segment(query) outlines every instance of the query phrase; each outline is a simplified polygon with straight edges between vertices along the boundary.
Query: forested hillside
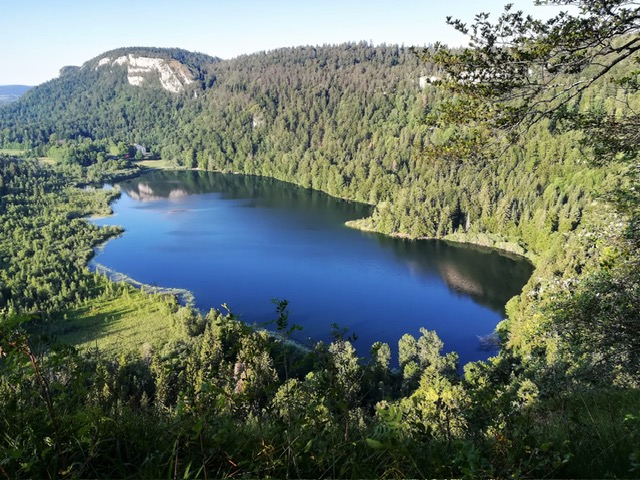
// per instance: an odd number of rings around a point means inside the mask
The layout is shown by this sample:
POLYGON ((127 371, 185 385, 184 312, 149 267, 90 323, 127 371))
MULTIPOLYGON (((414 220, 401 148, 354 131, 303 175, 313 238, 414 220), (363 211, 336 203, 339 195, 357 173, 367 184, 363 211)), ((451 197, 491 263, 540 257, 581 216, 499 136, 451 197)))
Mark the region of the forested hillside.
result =
POLYGON ((76 139, 80 137, 95 139, 107 139, 118 138, 131 142, 137 141, 157 148, 171 126, 190 120, 189 112, 192 99, 216 78, 208 71, 219 59, 178 49, 128 48, 110 51, 85 63, 82 67, 66 67, 61 70, 59 77, 30 90, 17 102, 0 108, 1 125, 0 140, 5 146, 26 145, 35 147, 39 153, 46 154, 46 149, 37 148, 48 143, 52 134, 61 139, 76 139), (176 62, 186 67, 194 80, 181 95, 175 95, 161 87, 158 74, 144 74, 152 80, 141 89, 129 83, 126 64, 100 65, 100 60, 104 58, 114 59, 130 54, 145 58, 156 58, 168 63, 176 62))
POLYGON ((452 25, 473 36, 476 48, 454 51, 435 47, 425 52, 366 43, 282 49, 224 61, 178 50, 124 49, 106 53, 25 94, 18 103, 0 108, 0 144, 30 155, 48 155, 55 163, 54 170, 30 160, 4 158, 0 163, 0 314, 0 419, 5 436, 0 441, 0 474, 6 477, 206 477, 212 476, 353 477, 637 477, 640 464, 639 208, 637 193, 638 22, 640 11, 635 2, 557 1, 543 3, 578 5, 582 13, 540 22, 507 10, 494 26, 479 16, 474 30, 452 20, 452 25), (283 300, 274 305, 275 338, 247 327, 231 313, 201 312, 179 305, 171 295, 147 295, 89 272, 84 266, 91 247, 118 231, 92 228, 78 217, 105 210, 112 194, 76 187, 127 173, 135 142, 178 166, 266 175, 373 205, 374 215, 351 226, 412 238, 436 237, 497 247, 530 257, 537 267, 524 291, 507 304, 507 318, 496 329, 503 346, 498 357, 458 367, 456 354, 441 355, 442 344, 435 333, 423 330, 419 339, 406 334, 397 347, 400 369, 389 368, 395 346, 376 343, 368 358, 357 358, 348 336, 336 329, 332 343, 301 351, 287 340, 296 327, 283 300), (113 351, 75 350, 55 340, 76 338, 84 323, 104 330, 133 318, 147 322, 134 328, 161 331, 167 340, 161 345, 113 345, 113 351), (166 67, 183 80, 174 91, 167 90, 162 74, 166 67), (161 58, 160 63, 132 58, 161 58), (140 74, 141 64, 154 66, 140 74))
MULTIPOLYGON (((82 137, 96 141, 108 139, 145 144, 152 151, 183 166, 212 170, 233 171, 271 176, 339 196, 376 205, 375 216, 357 226, 412 237, 441 237, 464 234, 464 239, 536 255, 548 249, 550 238, 573 230, 579 225, 584 208, 600 190, 613 185, 605 179, 610 170, 587 169, 575 135, 554 136, 548 123, 531 131, 522 146, 508 150, 499 160, 477 162, 444 156, 425 158, 424 148, 446 144, 454 130, 434 129, 425 124, 426 117, 444 98, 444 91, 428 83, 427 79, 438 79, 438 71, 409 50, 394 46, 373 46, 363 43, 328 47, 302 47, 240 57, 233 60, 208 64, 200 84, 177 95, 161 89, 129 85, 123 69, 102 70, 95 59, 79 69, 37 88, 13 108, 0 111, 1 140, 6 147, 27 142, 44 155, 51 146, 51 134, 57 141, 82 137)), ((600 101, 604 92, 596 88, 581 99, 584 106, 600 101)))

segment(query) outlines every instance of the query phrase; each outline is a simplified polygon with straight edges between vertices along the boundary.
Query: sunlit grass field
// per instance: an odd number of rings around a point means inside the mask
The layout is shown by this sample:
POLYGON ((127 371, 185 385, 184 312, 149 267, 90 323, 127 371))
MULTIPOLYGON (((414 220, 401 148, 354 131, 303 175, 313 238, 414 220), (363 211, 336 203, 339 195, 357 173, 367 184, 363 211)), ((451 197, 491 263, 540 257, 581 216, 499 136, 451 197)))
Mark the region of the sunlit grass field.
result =
POLYGON ((50 331, 60 342, 73 345, 83 350, 96 348, 110 356, 121 354, 144 355, 150 348, 157 349, 174 339, 184 338, 178 311, 181 308, 173 296, 164 294, 147 294, 125 284, 113 284, 113 291, 103 293, 100 297, 90 300, 83 306, 68 311, 54 321, 50 331))
POLYGON ((165 170, 168 169, 175 169, 176 167, 175 163, 169 160, 163 159, 156 160, 145 160, 135 161, 134 164, 145 168, 165 170))
POLYGON ((2 155, 6 155, 18 157, 25 155, 27 152, 24 150, 16 149, 12 149, 0 148, 0 154, 2 155))

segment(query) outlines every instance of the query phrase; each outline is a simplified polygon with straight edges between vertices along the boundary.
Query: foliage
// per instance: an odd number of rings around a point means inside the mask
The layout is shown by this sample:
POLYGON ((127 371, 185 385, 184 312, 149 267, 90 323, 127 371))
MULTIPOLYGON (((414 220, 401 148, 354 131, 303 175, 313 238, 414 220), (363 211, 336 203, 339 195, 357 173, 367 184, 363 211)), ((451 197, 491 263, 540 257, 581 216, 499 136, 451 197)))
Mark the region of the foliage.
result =
POLYGON ((447 103, 440 121, 447 125, 464 121, 474 125, 474 131, 501 131, 513 139, 544 118, 575 120, 573 126, 590 132, 601 131, 597 141, 589 134, 586 141, 599 146, 597 153, 600 158, 607 150, 614 155, 637 145, 635 131, 630 131, 637 122, 635 114, 621 122, 617 111, 603 112, 600 105, 591 105, 589 111, 569 113, 582 95, 604 78, 617 74, 626 67, 625 75, 615 80, 619 84, 635 90, 637 72, 628 71, 630 62, 637 62, 640 40, 637 35, 640 10, 635 2, 620 0, 602 2, 589 0, 537 0, 537 5, 561 5, 575 7, 543 21, 513 10, 509 4, 493 24, 488 13, 478 14, 470 27, 461 21, 449 18, 448 23, 470 37, 470 46, 458 53, 437 47, 435 53, 426 56, 447 71, 442 83, 453 92, 463 96, 458 102, 447 103), (616 143, 615 152, 604 144, 616 143), (619 130, 614 135, 612 128, 619 130))
POLYGON ((90 194, 68 184, 60 175, 38 165, 37 161, 0 158, 0 279, 0 309, 5 311, 36 312, 46 315, 51 311, 69 307, 87 295, 95 286, 95 279, 87 270, 86 263, 93 254, 93 247, 98 243, 120 233, 120 229, 114 227, 102 229, 88 223, 82 217, 98 212, 109 213, 108 202, 116 196, 116 191, 94 191, 90 194))
MULTIPOLYGON (((534 391, 551 397, 560 396, 559 391, 581 396, 596 386, 607 389, 611 385, 624 386, 631 396, 638 385, 637 351, 639 338, 637 304, 638 238, 637 221, 640 204, 634 186, 637 182, 637 93, 635 64, 638 60, 638 8, 635 2, 618 1, 602 2, 585 0, 538 2, 575 6, 579 10, 574 14, 565 12, 543 22, 513 11, 509 5, 495 23, 490 23, 488 14, 480 14, 469 28, 459 20, 448 20, 457 29, 471 36, 471 47, 456 53, 442 48, 426 54, 428 59, 440 65, 446 72, 440 84, 456 95, 443 104, 431 119, 436 127, 449 128, 455 123, 461 136, 454 138, 453 150, 464 152, 468 138, 473 137, 478 154, 472 161, 491 162, 491 157, 508 158, 509 150, 501 154, 507 143, 494 140, 502 135, 511 146, 530 141, 532 133, 544 127, 557 134, 574 135, 585 157, 583 164, 602 165, 619 172, 617 184, 600 191, 600 211, 582 215, 582 225, 564 242, 564 253, 548 247, 536 272, 552 268, 536 289, 525 288, 529 298, 522 296, 508 306, 508 320, 500 327, 509 348, 501 353, 505 358, 514 355, 521 365, 520 377, 535 384, 534 391), (583 264, 561 268, 580 257, 583 264), (596 85, 607 94, 595 94, 596 85)), ((557 227, 560 218, 550 218, 557 227)))

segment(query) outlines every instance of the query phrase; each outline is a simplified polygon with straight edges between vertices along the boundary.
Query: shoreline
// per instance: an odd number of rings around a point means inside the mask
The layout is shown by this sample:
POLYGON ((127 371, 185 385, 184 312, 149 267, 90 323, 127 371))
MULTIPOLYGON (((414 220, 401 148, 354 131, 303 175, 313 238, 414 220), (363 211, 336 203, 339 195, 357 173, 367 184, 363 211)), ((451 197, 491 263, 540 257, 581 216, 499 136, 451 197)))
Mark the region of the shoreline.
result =
MULTIPOLYGON (((381 232, 363 224, 369 217, 345 221, 344 225, 349 228, 369 233, 373 233, 394 238, 414 241, 423 240, 436 240, 459 245, 473 246, 483 250, 493 251, 501 255, 527 261, 535 267, 537 266, 538 256, 527 250, 519 244, 500 238, 496 238, 496 234, 482 233, 454 233, 441 237, 414 237, 400 232, 388 233, 381 232)), ((250 174, 236 171, 204 170, 197 167, 163 166, 157 167, 146 165, 137 165, 138 170, 113 179, 113 183, 131 179, 153 171, 193 171, 219 173, 237 175, 245 175, 271 179, 281 181, 305 189, 306 188, 296 183, 274 177, 256 174, 250 174)), ((316 190, 309 188, 307 190, 313 190, 328 195, 333 198, 344 202, 363 203, 345 197, 336 197, 322 190, 316 190)), ((89 217, 88 220, 108 217, 114 215, 113 208, 110 213, 89 217)), ((117 200, 118 196, 108 203, 110 208, 113 201, 117 200)), ((375 209, 375 205, 364 203, 371 207, 375 209)))
MULTIPOLYGON (((195 296, 191 290, 181 288, 157 286, 144 283, 130 276, 99 263, 95 259, 100 252, 105 246, 107 242, 114 240, 127 232, 123 228, 121 233, 110 237, 94 246, 92 255, 87 261, 86 267, 93 273, 106 276, 109 281, 116 283, 125 283, 135 288, 139 288, 145 294, 161 294, 174 295, 181 305, 190 307, 197 311, 200 315, 205 316, 208 312, 196 306, 195 296)), ((276 341, 292 347, 302 352, 307 353, 313 349, 292 338, 287 338, 280 332, 258 327, 256 323, 250 324, 237 317, 237 320, 253 327, 258 332, 263 331, 276 341)), ((85 217, 85 220, 90 221, 94 219, 105 218, 115 215, 111 206, 112 202, 116 201, 120 198, 120 194, 111 199, 109 203, 110 213, 94 215, 85 217)), ((136 175, 131 178, 146 172, 143 170, 136 175)), ((153 170, 161 170, 148 168, 146 171, 153 170)))
MULTIPOLYGON (((190 290, 186 289, 159 286, 147 284, 140 281, 123 273, 110 268, 100 263, 95 260, 97 256, 104 248, 107 243, 118 238, 127 231, 123 228, 118 226, 122 231, 118 234, 109 237, 94 246, 92 254, 88 260, 86 266, 92 272, 104 275, 111 281, 115 283, 124 282, 136 288, 140 288, 144 293, 156 294, 168 294, 175 295, 179 303, 185 306, 190 306, 195 308, 195 296, 190 290)), ((118 189, 118 194, 113 197, 109 202, 109 213, 99 213, 84 218, 89 222, 114 216, 114 211, 111 205, 120 198, 121 193, 118 189)))
MULTIPOLYGON (((497 238, 495 234, 481 233, 455 233, 442 237, 413 237, 407 234, 397 232, 393 233, 387 233, 359 224, 367 218, 347 220, 344 224, 347 227, 364 232, 373 233, 390 237, 414 241, 421 240, 437 240, 453 244, 477 247, 482 250, 493 251, 501 255, 527 261, 535 267, 537 263, 538 257, 515 242, 497 238)), ((193 171, 252 176, 271 179, 284 182, 307 190, 311 190, 326 194, 335 199, 346 202, 363 204, 375 209, 375 205, 361 202, 345 197, 332 195, 325 191, 304 187, 294 182, 277 178, 277 177, 246 173, 237 171, 209 170, 204 170, 198 167, 189 168, 176 166, 168 167, 154 167, 142 164, 140 170, 136 176, 152 171, 193 171)))
POLYGON ((494 234, 463 234, 455 233, 442 237, 414 237, 399 232, 389 233, 382 232, 362 224, 368 219, 366 217, 361 219, 350 220, 343 223, 346 227, 364 232, 377 234, 389 237, 412 241, 431 240, 441 241, 456 245, 463 245, 476 247, 481 250, 493 251, 501 255, 527 261, 535 267, 537 262, 537 256, 515 243, 492 238, 494 234), (473 240, 481 236, 482 239, 473 240))
MULTIPOLYGON (((400 232, 388 233, 381 232, 364 224, 369 217, 345 221, 344 225, 348 228, 389 237, 413 241, 426 240, 437 240, 456 245, 472 246, 481 250, 492 251, 504 256, 529 262, 535 269, 539 257, 516 243, 500 238, 496 238, 496 234, 480 233, 455 233, 440 237, 414 237, 400 232)), ((153 171, 193 171, 219 173, 237 175, 246 175, 277 180, 305 189, 306 188, 296 183, 268 176, 234 171, 210 170, 204 170, 197 167, 190 168, 177 166, 163 166, 157 167, 146 165, 137 165, 138 170, 124 175, 120 178, 114 178, 113 183, 131 179, 153 171)), ((110 212, 102 215, 89 217, 88 221, 94 218, 105 218, 115 214, 111 206, 112 202, 118 199, 120 194, 109 202, 110 212)), ((326 194, 335 199, 346 202, 363 203, 344 197, 336 197, 322 190, 314 190, 326 194)), ((145 285, 134 279, 130 279, 136 284, 145 285)), ((126 277, 127 276, 118 272, 114 272, 126 277)), ((374 205, 364 204, 374 208, 374 205)))
POLYGON ((123 282, 140 289, 145 293, 150 294, 166 294, 173 295, 177 298, 179 303, 185 306, 190 306, 194 308, 195 302, 195 295, 188 289, 165 287, 161 287, 144 283, 137 280, 123 273, 110 268, 96 261, 90 260, 87 266, 92 272, 106 276, 111 282, 118 283, 123 282))

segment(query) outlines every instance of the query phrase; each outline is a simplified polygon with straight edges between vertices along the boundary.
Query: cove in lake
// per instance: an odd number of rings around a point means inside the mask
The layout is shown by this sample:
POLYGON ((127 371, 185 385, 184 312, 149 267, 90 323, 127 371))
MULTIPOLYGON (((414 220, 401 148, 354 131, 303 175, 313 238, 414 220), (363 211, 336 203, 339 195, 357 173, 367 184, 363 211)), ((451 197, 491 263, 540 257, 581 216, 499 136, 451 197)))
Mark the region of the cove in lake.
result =
POLYGON ((491 334, 504 315, 505 302, 518 293, 533 271, 526 261, 476 247, 431 240, 411 241, 350 229, 343 223, 370 215, 370 206, 347 202, 269 178, 193 171, 157 171, 118 184, 123 196, 113 204, 114 216, 96 220, 95 224, 123 226, 126 234, 106 244, 93 260, 143 283, 193 291, 198 309, 220 308, 224 302, 247 323, 263 323, 276 319, 274 298, 289 300, 290 322, 303 326, 297 340, 329 341, 332 322, 358 335, 355 345, 360 355, 366 355, 373 341, 388 342, 397 359, 397 342, 405 332, 418 337, 420 326, 436 331, 445 344, 445 351, 458 351, 461 364, 490 356, 480 338, 491 334))

